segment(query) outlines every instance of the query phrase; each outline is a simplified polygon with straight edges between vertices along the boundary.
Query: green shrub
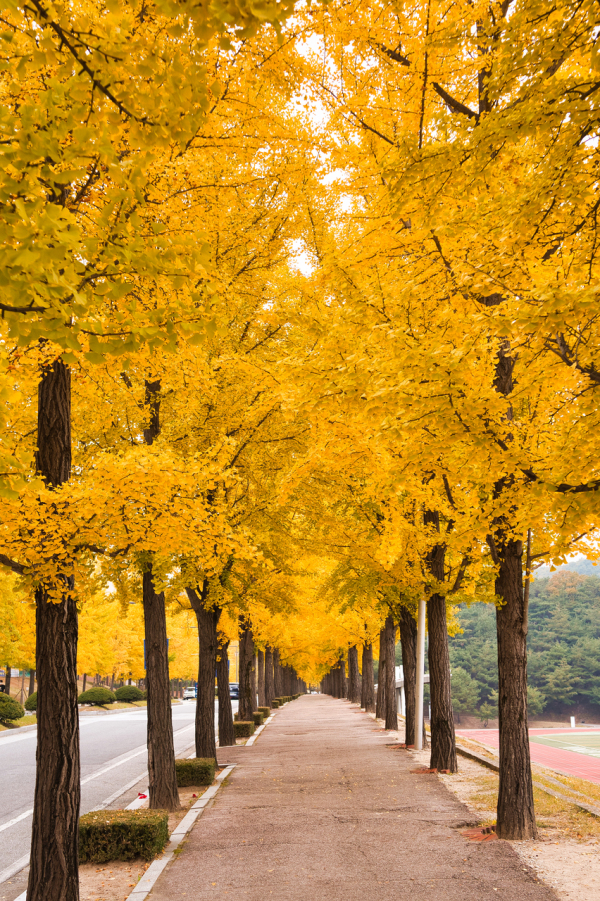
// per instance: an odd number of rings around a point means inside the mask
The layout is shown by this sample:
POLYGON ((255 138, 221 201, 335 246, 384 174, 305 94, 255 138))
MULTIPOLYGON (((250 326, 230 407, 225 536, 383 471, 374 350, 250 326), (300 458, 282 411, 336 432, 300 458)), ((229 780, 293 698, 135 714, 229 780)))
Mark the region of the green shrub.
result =
POLYGON ((37 711, 37 692, 33 692, 26 700, 24 706, 27 711, 37 711))
POLYGON ((79 863, 93 862, 100 863, 115 860, 130 860, 138 856, 150 861, 163 849, 168 841, 168 812, 160 810, 138 809, 140 810, 110 810, 94 811, 82 816, 79 822, 79 863))
POLYGON ((254 722, 240 721, 235 721, 234 724, 235 738, 247 738, 253 735, 255 730, 255 726, 254 722))
POLYGON ((279 708, 280 704, 279 699, 274 699, 271 703, 271 707, 272 709, 276 709, 279 708))
POLYGON ((253 711, 253 721, 255 726, 259 726, 263 725, 264 715, 262 711, 253 711))
POLYGON ((216 760, 209 758, 194 758, 190 759, 176 759, 175 762, 178 786, 183 787, 211 785, 214 780, 216 764, 216 760))
POLYGON ((258 707, 257 710, 263 713, 263 715, 265 719, 269 717, 271 711, 270 707, 265 706, 263 707, 258 707))
POLYGON ((22 705, 5 693, 0 693, 0 721, 11 722, 19 719, 23 717, 25 712, 22 705))
POLYGON ((279 703, 279 706, 283 706, 286 702, 286 698, 284 697, 280 697, 276 699, 279 703))
POLYGON ((115 696, 117 701, 130 702, 138 701, 144 699, 144 694, 140 689, 133 685, 126 685, 116 689, 115 696))
POLYGON ((80 694, 78 698, 78 703, 102 706, 114 702, 116 698, 114 693, 105 687, 97 686, 99 687, 94 687, 80 694))

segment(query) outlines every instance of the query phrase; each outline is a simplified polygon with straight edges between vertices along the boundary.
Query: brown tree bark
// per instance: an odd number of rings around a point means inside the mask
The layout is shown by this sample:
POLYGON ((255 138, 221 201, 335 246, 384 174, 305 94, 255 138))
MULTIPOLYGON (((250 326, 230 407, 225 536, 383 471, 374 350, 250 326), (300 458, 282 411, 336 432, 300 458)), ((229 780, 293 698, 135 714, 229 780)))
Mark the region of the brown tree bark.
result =
POLYGON ((278 698, 283 696, 282 674, 280 660, 280 654, 279 649, 274 649, 273 655, 274 675, 274 679, 275 697, 278 698))
POLYGON ((265 652, 265 706, 272 707, 272 703, 275 697, 274 673, 273 668, 273 649, 267 645, 265 652))
POLYGON ((457 771, 455 732, 451 693, 450 666, 448 643, 446 602, 445 597, 435 594, 430 596, 427 603, 429 631, 428 656, 430 680, 431 714, 431 752, 430 767, 453 772, 457 771))
POLYGON ((387 616, 384 629, 385 643, 385 657, 386 661, 385 674, 385 729, 398 730, 397 705, 397 700, 395 682, 395 643, 396 627, 392 614, 387 616))
MULTIPOLYGON (((496 607, 499 691, 499 787, 496 831, 499 837, 508 840, 523 840, 538 837, 535 816, 528 730, 527 699, 527 648, 528 616, 527 599, 524 592, 522 563, 523 541, 515 540, 509 518, 506 514, 493 521, 493 534, 487 537, 494 563, 499 566, 494 589, 502 603, 496 607)), ((494 387, 499 394, 508 397, 514 389, 513 372, 515 360, 511 355, 509 343, 505 340, 499 347, 495 372, 494 387)), ((504 476, 494 485, 494 495, 497 500, 513 485, 514 476, 504 476)), ((498 300, 495 295, 483 301, 488 305, 494 305, 498 300)), ((512 421, 513 413, 511 407, 507 411, 507 421, 512 421)))
POLYGON ((375 697, 372 643, 368 642, 363 645, 362 660, 362 680, 361 707, 368 712, 375 712, 375 697))
MULTIPOLYGON (((175 810, 180 808, 177 786, 172 725, 172 712, 170 688, 164 592, 157 593, 154 585, 152 560, 149 560, 143 573, 143 601, 145 632, 146 662, 148 764, 149 782, 149 808, 175 810)), ((160 433, 160 380, 145 382, 145 405, 148 410, 148 423, 143 432, 145 445, 151 446, 160 433)))
POLYGON ((358 664, 358 648, 354 645, 348 649, 348 698, 353 703, 360 703, 359 667, 358 664))
POLYGON ((252 628, 249 621, 244 617, 240 617, 239 664, 239 673, 240 677, 239 688, 239 720, 244 721, 252 721, 256 703, 256 699, 253 695, 254 689, 254 648, 252 628))
POLYGON ((168 657, 164 592, 156 593, 151 562, 143 574, 143 603, 145 627, 148 765, 149 781, 149 809, 177 810, 180 806, 176 778, 168 657))
POLYGON ((195 723, 195 743, 196 757, 216 759, 216 742, 214 718, 215 690, 215 674, 217 666, 217 628, 220 615, 220 607, 207 607, 209 595, 209 581, 205 578, 200 591, 190 588, 185 589, 196 616, 199 641, 198 683, 195 723))
MULTIPOLYGON (((71 573, 62 572, 59 565, 49 584, 41 584, 35 589, 36 612, 36 666, 38 678, 36 777, 33 816, 30 867, 27 891, 28 901, 79 901, 78 851, 78 826, 80 803, 80 754, 77 697, 77 670, 78 612, 73 596, 74 580, 71 573), (51 602, 50 591, 59 593, 60 603, 51 602)), ((69 368, 59 359, 43 370, 38 389, 38 420, 36 468, 48 488, 56 488, 69 480, 71 467, 71 377, 69 368)), ((10 669, 7 673, 7 692, 10 684, 10 669)))
POLYGON ((499 567, 495 590, 504 603, 496 608, 499 685, 499 728, 500 732, 499 771, 500 779, 497 812, 497 833, 500 839, 523 840, 537 837, 531 769, 527 711, 527 633, 528 613, 523 590, 522 561, 523 542, 511 540, 495 543, 499 559, 499 567))
POLYGON ((414 745, 415 741, 414 727, 415 723, 416 693, 416 663, 417 629, 416 621, 407 608, 400 607, 400 631, 403 667, 406 716, 405 729, 405 741, 407 745, 414 745))
POLYGON ((35 677, 36 671, 33 669, 31 669, 30 672, 29 682, 28 697, 35 692, 35 677))
POLYGON ((376 704, 376 717, 382 720, 385 716, 385 698, 386 676, 385 670, 386 664, 386 659, 385 655, 386 649, 385 634, 383 629, 380 630, 379 645, 379 659, 378 682, 376 704))
POLYGON ((339 697, 343 699, 347 698, 347 683, 345 671, 345 661, 341 659, 339 664, 340 676, 340 693, 339 697))
POLYGON ((257 653, 258 665, 258 682, 257 686, 258 702, 258 707, 266 707, 265 672, 265 652, 259 649, 257 653))
POLYGON ((229 683, 228 641, 220 641, 217 650, 217 680, 218 702, 218 719, 219 747, 236 745, 229 683))
MULTIPOLYGON (((429 631, 428 654, 430 681, 431 713, 431 750, 430 767, 453 772, 457 771, 457 764, 454 721, 451 694, 451 681, 445 597, 438 594, 433 594, 428 598, 427 607, 429 631)), ((434 545, 427 557, 427 565, 432 576, 439 582, 444 581, 445 546, 442 542, 434 545)), ((425 525, 432 525, 436 531, 440 532, 440 520, 438 511, 426 511, 424 518, 425 525)))
POLYGON ((253 662, 252 677, 252 694, 254 706, 253 711, 257 709, 258 704, 257 700, 258 690, 258 656, 255 650, 253 662))

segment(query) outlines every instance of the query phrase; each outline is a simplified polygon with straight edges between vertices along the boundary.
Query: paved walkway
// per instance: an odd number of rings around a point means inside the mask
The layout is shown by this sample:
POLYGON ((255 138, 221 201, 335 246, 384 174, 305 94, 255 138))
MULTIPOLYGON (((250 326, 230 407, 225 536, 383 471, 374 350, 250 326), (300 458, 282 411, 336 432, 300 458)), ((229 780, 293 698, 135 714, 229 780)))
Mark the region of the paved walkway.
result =
POLYGON ((178 858, 162 874, 148 901, 201 901, 226 898, 261 901, 442 901, 556 901, 553 891, 535 881, 507 842, 468 843, 457 828, 469 824, 470 814, 434 775, 415 775, 410 753, 386 748, 391 736, 378 728, 372 718, 347 702, 312 694, 284 706, 252 747, 219 748, 219 763, 239 764, 211 808, 199 819, 178 858))
MULTIPOLYGON (((591 747, 585 748, 586 736, 598 735, 598 728, 583 729, 579 727, 572 731, 568 727, 563 729, 529 729, 531 762, 571 776, 600 784, 600 761, 597 748, 591 747), (550 737, 556 739, 555 747, 536 741, 537 737, 546 739, 550 737), (568 745, 576 742, 578 735, 581 739, 581 748, 577 751, 569 750, 568 745), (561 735, 565 739, 563 747, 559 747, 561 735)), ((482 729, 478 730, 458 730, 457 735, 473 739, 491 748, 499 749, 499 730, 482 729)))

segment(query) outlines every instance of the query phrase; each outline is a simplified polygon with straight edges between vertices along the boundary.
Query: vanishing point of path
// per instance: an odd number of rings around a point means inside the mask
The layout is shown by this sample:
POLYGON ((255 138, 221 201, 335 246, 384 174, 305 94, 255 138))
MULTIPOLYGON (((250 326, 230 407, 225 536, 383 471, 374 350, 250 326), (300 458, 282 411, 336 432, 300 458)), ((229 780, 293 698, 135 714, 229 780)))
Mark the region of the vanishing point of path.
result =
POLYGON ((238 764, 212 807, 199 819, 181 853, 160 877, 148 901, 201 901, 225 898, 245 901, 459 901, 556 901, 552 889, 538 883, 507 843, 497 840, 481 843, 468 842, 459 832, 471 819, 467 810, 434 775, 410 774, 415 765, 410 753, 385 747, 390 738, 367 714, 345 701, 314 695, 303 697, 281 709, 253 746, 219 749, 219 764, 238 764))

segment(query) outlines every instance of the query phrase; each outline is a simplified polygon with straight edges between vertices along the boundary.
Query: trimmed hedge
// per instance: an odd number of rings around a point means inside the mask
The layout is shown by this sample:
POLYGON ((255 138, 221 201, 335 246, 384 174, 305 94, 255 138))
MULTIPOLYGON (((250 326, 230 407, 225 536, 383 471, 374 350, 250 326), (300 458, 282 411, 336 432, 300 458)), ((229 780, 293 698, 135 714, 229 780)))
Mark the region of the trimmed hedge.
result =
POLYGON ((130 685, 126 685, 116 689, 115 696, 117 701, 128 702, 140 701, 144 699, 144 693, 136 686, 130 685))
POLYGON ((37 711, 37 692, 33 692, 26 700, 24 706, 26 710, 31 711, 37 711))
POLYGON ((137 856, 150 861, 164 848, 168 841, 168 811, 139 809, 141 810, 110 810, 94 811, 82 816, 79 822, 79 863, 93 862, 102 863, 114 860, 131 860, 137 856))
POLYGON ((276 709, 279 708, 280 704, 279 699, 274 699, 271 703, 271 707, 272 709, 276 709))
POLYGON ((242 721, 234 721, 234 729, 236 738, 247 738, 253 735, 255 730, 255 726, 254 722, 242 721))
POLYGON ((259 726, 263 725, 264 715, 262 711, 257 710, 253 712, 253 721, 255 726, 259 726))
POLYGON ((97 686, 83 692, 78 696, 78 704, 86 704, 102 706, 107 704, 112 703, 116 700, 115 694, 107 688, 101 686, 97 686))
POLYGON ((266 707, 259 707, 256 709, 260 712, 262 712, 265 719, 269 717, 271 711, 270 707, 264 706, 266 707))
POLYGON ((175 762, 177 778, 177 784, 179 787, 200 786, 207 786, 213 783, 215 775, 216 761, 210 758, 193 758, 189 759, 176 759, 175 762))
POLYGON ((25 713, 23 706, 8 695, 2 692, 0 695, 0 721, 11 722, 22 718, 25 713))

